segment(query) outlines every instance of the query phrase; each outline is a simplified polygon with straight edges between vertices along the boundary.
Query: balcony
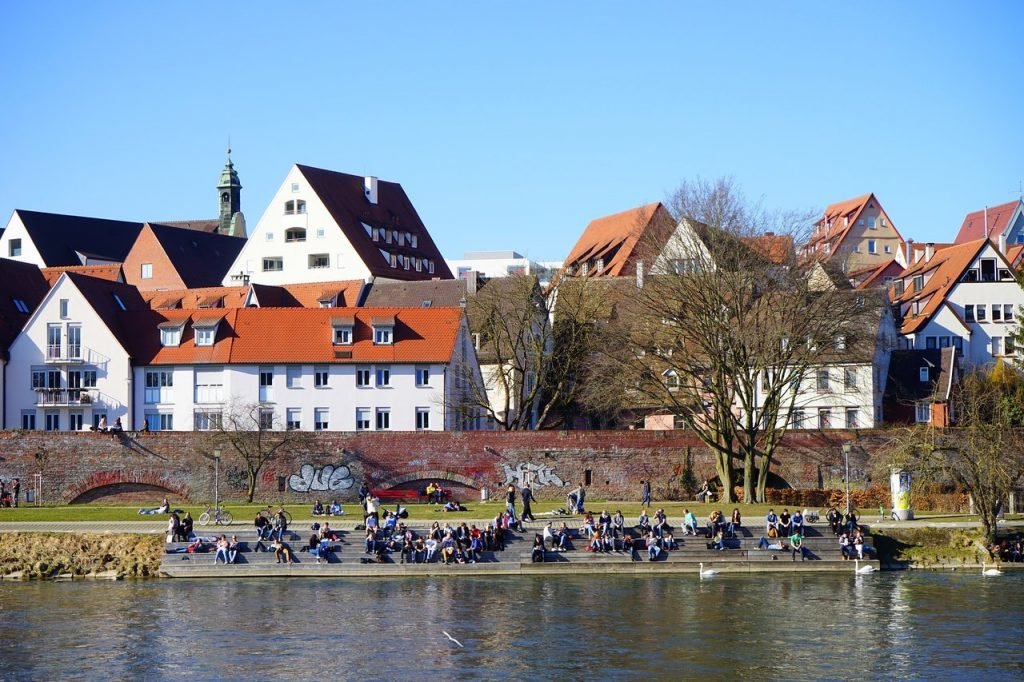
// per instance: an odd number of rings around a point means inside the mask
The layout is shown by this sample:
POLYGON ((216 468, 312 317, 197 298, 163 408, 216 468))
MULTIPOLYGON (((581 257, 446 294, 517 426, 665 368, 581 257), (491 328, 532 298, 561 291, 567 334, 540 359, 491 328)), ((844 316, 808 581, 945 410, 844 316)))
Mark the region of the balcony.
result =
POLYGON ((54 388, 50 389, 36 389, 36 406, 40 407, 81 406, 88 406, 98 401, 99 391, 95 389, 63 389, 54 388))
POLYGON ((78 344, 66 345, 52 344, 47 346, 46 359, 46 363, 65 364, 75 364, 83 362, 82 352, 83 348, 78 344))

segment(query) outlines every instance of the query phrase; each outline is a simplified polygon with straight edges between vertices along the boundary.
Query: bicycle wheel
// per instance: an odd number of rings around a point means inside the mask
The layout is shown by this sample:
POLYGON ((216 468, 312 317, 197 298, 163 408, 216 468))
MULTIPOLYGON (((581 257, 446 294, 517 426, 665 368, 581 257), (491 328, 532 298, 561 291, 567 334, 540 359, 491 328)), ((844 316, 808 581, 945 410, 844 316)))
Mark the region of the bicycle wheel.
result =
POLYGON ((291 513, 286 510, 285 509, 284 514, 285 518, 288 525, 291 526, 292 522, 292 517, 291 513))
POLYGON ((259 511, 258 514, 261 517, 269 521, 273 520, 274 515, 270 510, 265 509, 259 511))
POLYGON ((198 523, 202 526, 208 525, 211 519, 211 516, 209 512, 203 512, 198 518, 198 523))
POLYGON ((233 519, 232 515, 227 510, 222 510, 219 515, 218 520, 218 524, 223 525, 229 525, 232 523, 233 519))

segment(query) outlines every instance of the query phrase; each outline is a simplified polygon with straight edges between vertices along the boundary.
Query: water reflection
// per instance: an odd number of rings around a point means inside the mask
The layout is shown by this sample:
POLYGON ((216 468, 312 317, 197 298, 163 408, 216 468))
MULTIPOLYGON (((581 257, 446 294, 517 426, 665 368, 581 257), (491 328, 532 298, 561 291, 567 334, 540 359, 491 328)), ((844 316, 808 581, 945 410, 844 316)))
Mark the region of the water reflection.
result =
POLYGON ((421 680, 425 678, 488 679, 530 676, 535 679, 850 679, 1020 679, 1024 674, 1022 617, 1024 573, 993 580, 966 572, 853 575, 727 575, 701 581, 695 576, 364 580, 336 581, 309 580, 232 582, 160 581, 114 583, 8 584, 0 586, 0 679, 180 678, 421 680), (459 650, 440 633, 447 630, 466 646, 459 650))

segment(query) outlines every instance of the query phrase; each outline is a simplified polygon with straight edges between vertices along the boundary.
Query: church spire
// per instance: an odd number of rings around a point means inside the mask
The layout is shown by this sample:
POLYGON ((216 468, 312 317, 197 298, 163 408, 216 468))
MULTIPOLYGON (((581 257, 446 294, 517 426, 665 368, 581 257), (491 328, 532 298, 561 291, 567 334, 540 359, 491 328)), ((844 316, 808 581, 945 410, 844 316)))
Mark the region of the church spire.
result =
POLYGON ((230 145, 227 150, 227 159, 226 164, 221 172, 219 183, 217 187, 219 198, 219 224, 218 233, 236 236, 243 236, 245 235, 235 235, 240 222, 234 217, 241 212, 240 201, 240 192, 242 188, 236 171, 231 160, 231 150, 230 145))

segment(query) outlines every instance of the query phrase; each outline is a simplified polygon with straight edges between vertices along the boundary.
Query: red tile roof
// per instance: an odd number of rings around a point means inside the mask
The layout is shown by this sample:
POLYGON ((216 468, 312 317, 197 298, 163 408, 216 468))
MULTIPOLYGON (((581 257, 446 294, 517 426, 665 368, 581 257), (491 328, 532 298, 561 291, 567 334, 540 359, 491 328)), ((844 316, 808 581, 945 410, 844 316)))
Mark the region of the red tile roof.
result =
POLYGON ((209 310, 146 311, 139 313, 125 313, 121 316, 135 331, 130 352, 138 364, 255 364, 288 363, 343 364, 384 362, 407 363, 446 363, 451 361, 463 313, 462 309, 448 308, 414 309, 350 309, 354 320, 353 345, 333 345, 333 323, 339 315, 337 309, 303 308, 241 308, 223 311, 214 346, 195 347, 192 325, 195 319, 209 317, 209 310), (159 326, 169 321, 186 321, 180 347, 164 347, 160 345, 159 326), (394 343, 390 345, 374 345, 372 323, 373 318, 394 318, 394 343))
POLYGON ((959 244, 989 237, 997 238, 1007 227, 1017 207, 1022 203, 1019 199, 1007 203, 987 208, 987 218, 988 234, 986 234, 986 209, 975 211, 967 214, 955 239, 955 243, 959 244))
POLYGON ((773 233, 766 233, 761 235, 742 238, 742 241, 766 257, 773 263, 779 265, 784 265, 792 263, 794 256, 794 243, 792 235, 777 235, 773 233))
MULTIPOLYGON (((603 259, 604 268, 599 274, 594 266, 589 268, 588 276, 629 276, 635 274, 634 252, 639 242, 652 228, 673 226, 675 222, 662 204, 657 202, 593 220, 588 225, 564 262, 563 270, 603 259)), ((664 240, 670 236, 670 230, 665 230, 664 240)))
POLYGON ((835 253, 848 232, 856 223, 856 219, 872 198, 874 193, 869 193, 855 198, 831 204, 827 206, 821 218, 817 221, 815 232, 805 248, 821 243, 831 244, 831 253, 835 253))
POLYGON ((123 281, 121 264, 111 264, 109 265, 92 265, 62 266, 43 268, 41 271, 51 288, 64 272, 73 272, 79 274, 111 281, 123 281))
POLYGON ((205 287, 201 288, 143 292, 140 294, 152 309, 195 309, 203 307, 209 307, 218 300, 223 303, 215 307, 234 308, 240 308, 245 306, 249 290, 249 286, 235 286, 233 287, 205 287))

